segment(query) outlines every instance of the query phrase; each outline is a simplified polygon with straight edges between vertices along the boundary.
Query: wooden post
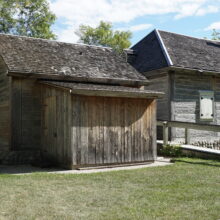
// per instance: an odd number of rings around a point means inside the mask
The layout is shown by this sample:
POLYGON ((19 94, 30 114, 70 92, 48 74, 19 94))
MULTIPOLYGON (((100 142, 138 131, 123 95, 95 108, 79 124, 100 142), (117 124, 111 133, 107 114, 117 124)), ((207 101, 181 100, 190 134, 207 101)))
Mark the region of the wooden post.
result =
POLYGON ((168 128, 167 123, 165 120, 163 123, 163 145, 167 145, 168 143, 168 128))
POLYGON ((185 144, 190 144, 190 129, 186 128, 185 129, 185 144))

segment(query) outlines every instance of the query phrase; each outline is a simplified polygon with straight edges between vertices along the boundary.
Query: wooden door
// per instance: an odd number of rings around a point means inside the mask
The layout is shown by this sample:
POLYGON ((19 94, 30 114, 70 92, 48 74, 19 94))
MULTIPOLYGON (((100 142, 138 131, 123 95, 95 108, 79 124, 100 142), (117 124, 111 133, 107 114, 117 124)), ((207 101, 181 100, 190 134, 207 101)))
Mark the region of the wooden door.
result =
POLYGON ((48 154, 52 156, 53 156, 57 153, 55 153, 57 146, 57 126, 56 107, 56 98, 57 97, 53 96, 45 99, 44 121, 44 151, 48 154))

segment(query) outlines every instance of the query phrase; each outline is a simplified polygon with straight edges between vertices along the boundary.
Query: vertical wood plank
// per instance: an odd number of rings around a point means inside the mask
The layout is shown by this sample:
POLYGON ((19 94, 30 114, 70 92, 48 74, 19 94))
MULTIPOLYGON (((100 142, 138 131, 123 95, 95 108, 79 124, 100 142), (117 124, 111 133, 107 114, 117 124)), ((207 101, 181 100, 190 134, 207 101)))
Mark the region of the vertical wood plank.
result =
POLYGON ((103 162, 103 153, 102 148, 103 150, 102 144, 103 146, 102 133, 102 125, 103 115, 102 117, 103 108, 102 110, 103 97, 96 97, 94 105, 96 106, 95 109, 96 111, 95 116, 96 114, 95 127, 95 136, 96 142, 95 140, 96 150, 96 164, 102 164, 103 162))
POLYGON ((104 163, 111 163, 111 147, 110 134, 111 118, 111 113, 110 115, 111 109, 109 107, 108 102, 108 98, 106 97, 104 97, 104 163))
POLYGON ((100 130, 99 131, 99 137, 100 153, 100 158, 101 156, 100 163, 102 163, 103 165, 104 161, 104 150, 105 146, 104 137, 104 98, 103 96, 100 102, 99 101, 99 105, 98 107, 100 111, 99 110, 100 116, 100 121, 99 126, 100 130))
POLYGON ((72 118, 71 135, 71 143, 72 159, 72 163, 73 165, 77 165, 77 161, 78 141, 77 133, 78 119, 78 109, 77 96, 73 95, 72 94, 71 100, 72 98, 72 118))
POLYGON ((56 116, 57 126, 56 130, 57 136, 57 155, 59 163, 62 163, 63 161, 63 151, 62 147, 63 147, 62 141, 63 143, 62 130, 62 122, 61 122, 63 111, 62 100, 62 96, 58 95, 60 96, 57 96, 57 112, 56 116))
POLYGON ((124 111, 126 99, 121 99, 120 112, 120 121, 121 129, 120 127, 121 131, 121 147, 120 156, 122 164, 124 161, 125 163, 125 151, 126 153, 125 148, 126 148, 125 145, 125 111, 124 111))
POLYGON ((72 104, 71 95, 72 94, 68 93, 67 100, 67 115, 66 113, 67 117, 66 119, 67 121, 67 134, 66 132, 67 138, 67 160, 66 165, 71 168, 72 166, 72 156, 73 154, 71 146, 71 136, 72 120, 72 104))
POLYGON ((145 161, 148 160, 148 148, 149 144, 150 134, 149 122, 150 118, 148 106, 148 103, 146 103, 147 108, 145 108, 145 110, 144 114, 142 118, 142 138, 143 152, 143 156, 145 161))
POLYGON ((89 147, 88 151, 89 155, 89 164, 95 164, 96 158, 96 151, 95 140, 94 135, 95 137, 94 123, 96 119, 95 112, 95 107, 94 103, 95 101, 94 97, 91 97, 89 100, 89 110, 90 108, 89 115, 89 134, 88 139, 89 147))
POLYGON ((88 164, 89 160, 88 159, 88 144, 89 146, 88 139, 88 123, 89 113, 88 102, 86 98, 87 97, 81 97, 81 143, 82 147, 81 152, 81 163, 84 164, 88 164))
POLYGON ((157 129, 156 124, 157 120, 156 118, 157 106, 157 102, 156 100, 152 100, 151 113, 152 118, 151 125, 152 142, 150 147, 152 148, 153 155, 151 159, 149 160, 156 160, 157 156, 157 145, 156 140, 157 142, 157 129))
POLYGON ((20 148, 22 144, 22 113, 21 109, 22 103, 22 96, 21 87, 22 89, 21 80, 19 79, 13 80, 12 97, 13 95, 12 102, 12 106, 17 106, 13 108, 12 109, 12 149, 15 150, 20 148))

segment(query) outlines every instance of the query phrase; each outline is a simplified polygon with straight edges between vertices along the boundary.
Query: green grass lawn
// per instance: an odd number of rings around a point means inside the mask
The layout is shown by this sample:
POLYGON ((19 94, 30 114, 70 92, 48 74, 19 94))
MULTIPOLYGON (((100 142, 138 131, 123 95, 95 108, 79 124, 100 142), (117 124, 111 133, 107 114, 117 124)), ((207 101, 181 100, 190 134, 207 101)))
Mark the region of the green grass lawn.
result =
POLYGON ((203 219, 207 220, 212 219, 216 220, 220 219, 220 162, 208 160, 182 158, 177 160, 174 165, 163 167, 146 168, 134 170, 106 172, 107 173, 85 174, 76 175, 74 174, 45 174, 41 173, 26 175, 0 175, 0 219, 41 219, 84 219, 88 220, 105 219, 135 219, 166 219, 170 220, 175 219, 194 219, 199 220, 203 219))

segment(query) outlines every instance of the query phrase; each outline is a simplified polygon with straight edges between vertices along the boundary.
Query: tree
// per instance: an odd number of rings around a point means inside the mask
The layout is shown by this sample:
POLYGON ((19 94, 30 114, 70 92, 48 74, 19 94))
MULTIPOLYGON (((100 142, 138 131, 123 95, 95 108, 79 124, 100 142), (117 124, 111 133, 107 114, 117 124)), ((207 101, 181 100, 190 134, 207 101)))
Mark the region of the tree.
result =
POLYGON ((32 37, 48 39, 53 39, 57 38, 51 29, 51 25, 55 22, 56 16, 50 11, 49 6, 47 0, 0 0, 0 33, 12 34, 32 37))
POLYGON ((220 32, 218 32, 214 29, 213 28, 212 39, 213 40, 220 40, 220 32))
POLYGON ((129 31, 117 31, 119 30, 113 31, 112 23, 101 21, 99 25, 95 28, 85 25, 80 25, 78 30, 75 33, 80 37, 79 42, 91 45, 104 46, 112 47, 115 50, 119 52, 120 52, 124 51, 122 50, 128 48, 131 44, 130 39, 132 35, 133 34, 129 31))

